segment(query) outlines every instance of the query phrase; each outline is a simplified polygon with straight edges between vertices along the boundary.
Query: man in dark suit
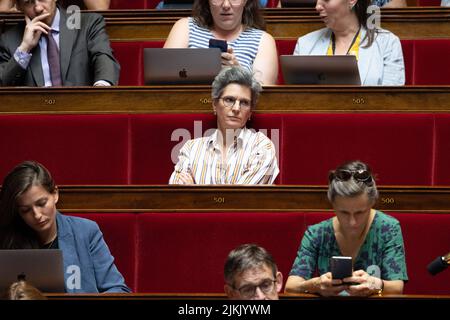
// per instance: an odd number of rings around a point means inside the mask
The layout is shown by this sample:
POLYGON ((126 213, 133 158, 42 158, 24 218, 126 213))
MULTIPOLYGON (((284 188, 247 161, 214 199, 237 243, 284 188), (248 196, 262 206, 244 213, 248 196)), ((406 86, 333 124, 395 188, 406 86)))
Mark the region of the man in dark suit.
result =
POLYGON ((70 15, 56 5, 56 0, 17 0, 17 7, 25 14, 25 23, 21 23, 2 34, 0 40, 0 86, 84 86, 117 85, 120 67, 113 55, 105 29, 105 24, 102 16, 95 13, 83 13, 75 12, 70 15))

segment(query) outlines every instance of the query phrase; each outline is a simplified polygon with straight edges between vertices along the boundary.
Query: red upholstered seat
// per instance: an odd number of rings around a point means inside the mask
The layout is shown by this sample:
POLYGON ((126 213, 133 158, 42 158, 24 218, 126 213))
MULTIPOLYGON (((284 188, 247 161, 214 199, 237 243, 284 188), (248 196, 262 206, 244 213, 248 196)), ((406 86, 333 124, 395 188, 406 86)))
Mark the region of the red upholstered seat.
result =
MULTIPOLYGON (((284 284, 294 262, 303 234, 307 227, 334 216, 333 212, 235 212, 185 213, 142 213, 138 214, 116 213, 106 214, 102 213, 70 214, 93 220, 97 222, 114 257, 117 267, 124 276, 128 285, 137 292, 161 292, 165 293, 184 292, 223 292, 223 265, 229 251, 242 243, 257 243, 272 253, 276 262, 284 276, 284 284)), ((450 235, 448 231, 450 227, 450 213, 423 214, 415 213, 387 213, 400 220, 405 246, 409 281, 405 286, 405 294, 449 294, 450 271, 446 270, 435 276, 429 275, 426 269, 427 265, 437 257, 445 254, 449 251, 450 235)))
POLYGON ((405 85, 409 85, 413 84, 413 80, 414 54, 414 41, 416 40, 401 40, 402 49, 403 53, 405 69, 405 85))
POLYGON ((435 155, 434 162, 435 160, 433 185, 450 185, 450 115, 445 114, 441 114, 436 117, 435 129, 436 131, 436 142, 435 155))
POLYGON ((153 115, 141 115, 131 116, 131 184, 167 184, 174 167, 174 163, 178 162, 178 154, 179 150, 186 141, 195 137, 201 137, 206 130, 217 126, 211 111, 211 114, 187 114, 171 115, 167 114, 153 115))
POLYGON ((413 83, 417 85, 446 85, 450 84, 450 79, 449 75, 450 71, 450 59, 448 58, 450 55, 450 39, 423 39, 414 41, 414 68, 413 83))
POLYGON ((110 5, 110 9, 146 9, 147 1, 148 0, 135 0, 131 1, 127 0, 111 0, 110 5))
MULTIPOLYGON (((292 55, 294 51, 297 40, 298 39, 277 39, 276 42, 278 57, 282 55, 292 55)), ((284 84, 284 81, 282 72, 281 67, 280 61, 278 58, 279 68, 277 84, 284 84)))
POLYGON ((121 69, 119 81, 119 85, 132 86, 143 85, 142 79, 143 79, 142 73, 143 71, 142 64, 139 62, 142 61, 142 52, 141 43, 137 41, 112 41, 111 46, 113 50, 115 58, 117 59, 121 67, 121 69))
POLYGON ((383 185, 395 184, 406 185, 431 185, 433 150, 433 133, 434 123, 432 115, 415 114, 293 114, 284 118, 283 133, 282 184, 328 184, 327 178, 328 172, 344 161, 358 159, 370 164, 378 176, 377 183, 383 185))
POLYGON ((127 184, 128 136, 128 118, 118 115, 4 115, 0 117, 0 148, 1 152, 0 161, 0 177, 4 177, 9 170, 19 163, 26 160, 35 160, 40 162, 49 169, 52 173, 57 184, 127 184))
POLYGON ((417 0, 417 6, 440 6, 441 2, 441 0, 417 0))
POLYGON ((446 270, 434 276, 430 275, 427 270, 427 265, 437 257, 447 254, 450 250, 450 213, 422 214, 415 213, 411 214, 403 213, 396 213, 391 215, 395 217, 400 221, 405 244, 406 258, 408 271, 409 281, 405 286, 404 294, 450 294, 450 270, 446 270))
POLYGON ((119 82, 119 85, 136 86, 144 85, 144 69, 143 48, 160 48, 164 46, 164 41, 112 41, 111 45, 114 51, 114 55, 121 66, 121 70, 119 82))
POLYGON ((303 213, 250 213, 233 212, 229 213, 147 213, 138 215, 138 250, 139 254, 137 262, 138 292, 223 292, 223 268, 226 257, 230 251, 240 244, 251 242, 256 243, 264 247, 273 254, 274 258, 286 278, 295 257, 299 240, 304 231, 303 224, 303 213))
POLYGON ((135 265, 137 259, 136 244, 136 214, 131 214, 113 213, 109 214, 103 213, 86 213, 84 214, 69 214, 71 215, 89 219, 97 222, 104 236, 104 238, 112 254, 115 259, 115 263, 118 269, 124 277, 127 285, 134 291, 136 286, 135 265))

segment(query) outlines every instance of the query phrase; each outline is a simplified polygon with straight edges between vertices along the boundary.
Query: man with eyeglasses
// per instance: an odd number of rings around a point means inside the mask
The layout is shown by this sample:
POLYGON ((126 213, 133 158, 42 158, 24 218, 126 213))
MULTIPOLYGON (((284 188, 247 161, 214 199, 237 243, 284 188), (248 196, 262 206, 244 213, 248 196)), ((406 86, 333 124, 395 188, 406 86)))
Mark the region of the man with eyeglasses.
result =
POLYGON ((230 252, 226 260, 224 268, 224 275, 225 283, 224 288, 225 292, 230 299, 239 300, 278 300, 278 292, 281 291, 283 278, 281 273, 278 269, 272 255, 263 248, 255 244, 244 244, 230 252))
POLYGON ((96 13, 86 13, 67 11, 58 5, 56 0, 16 0, 16 7, 24 13, 25 20, 2 34, 0 40, 0 86, 108 86, 117 84, 119 76, 120 67, 113 55, 105 28, 105 23, 103 17, 96 13))
POLYGON ((275 147, 271 140, 261 132, 256 132, 246 127, 247 122, 250 118, 255 107, 261 90, 261 85, 254 78, 251 72, 246 69, 238 67, 226 67, 216 77, 212 85, 213 112, 217 117, 217 128, 205 133, 204 137, 188 140, 180 150, 177 163, 169 181, 170 184, 247 184, 272 184, 279 173, 276 155, 275 147))

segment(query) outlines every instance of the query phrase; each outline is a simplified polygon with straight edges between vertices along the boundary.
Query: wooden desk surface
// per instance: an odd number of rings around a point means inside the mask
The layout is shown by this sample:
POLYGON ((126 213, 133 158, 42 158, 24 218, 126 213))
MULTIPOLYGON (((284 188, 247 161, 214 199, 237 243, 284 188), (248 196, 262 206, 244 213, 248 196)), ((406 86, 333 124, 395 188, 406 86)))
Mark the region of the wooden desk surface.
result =
MULTIPOLYGON (((107 24, 107 30, 111 40, 158 40, 165 39, 168 35, 172 26, 179 18, 189 16, 191 10, 111 10, 99 12, 105 16, 107 24)), ((402 39, 445 38, 450 37, 450 8, 432 7, 412 7, 396 9, 381 9, 381 27, 392 31, 402 39)), ((265 8, 263 12, 267 25, 267 31, 277 39, 290 38, 296 38, 307 33, 325 27, 313 8, 265 8)), ((24 17, 19 13, 5 14, 0 13, 0 31, 2 20, 5 27, 15 24, 24 17)))
MULTIPOLYGON (((123 293, 86 294, 81 294, 49 293, 45 295, 52 300, 111 300, 149 300, 227 300, 225 293, 133 293, 129 294, 123 293)), ((418 300, 425 299, 448 300, 450 299, 450 295, 386 295, 382 296, 375 296, 369 297, 369 299, 384 300, 418 300)), ((285 294, 283 293, 279 295, 281 300, 317 300, 324 299, 316 295, 308 294, 285 294)), ((348 299, 348 297, 336 297, 337 300, 348 299)), ((362 300, 367 298, 358 298, 362 300)))
MULTIPOLYGON (((37 114, 118 113, 206 113, 211 112, 211 86, 145 86, 143 87, 81 87, 59 88, 36 88, 0 87, 0 114, 37 114)), ((339 112, 450 112, 450 86, 357 87, 353 86, 312 86, 284 85, 282 86, 266 86, 259 101, 256 112, 266 113, 339 112)))
MULTIPOLYGON (((62 212, 118 212, 122 213, 133 212, 244 212, 248 211, 269 212, 304 211, 332 211, 326 195, 327 187, 323 186, 290 186, 286 185, 274 186, 155 186, 60 186, 60 196, 58 207, 62 212)), ((374 206, 380 210, 391 212, 450 213, 450 187, 390 187, 378 187, 380 194, 379 202, 374 206)))

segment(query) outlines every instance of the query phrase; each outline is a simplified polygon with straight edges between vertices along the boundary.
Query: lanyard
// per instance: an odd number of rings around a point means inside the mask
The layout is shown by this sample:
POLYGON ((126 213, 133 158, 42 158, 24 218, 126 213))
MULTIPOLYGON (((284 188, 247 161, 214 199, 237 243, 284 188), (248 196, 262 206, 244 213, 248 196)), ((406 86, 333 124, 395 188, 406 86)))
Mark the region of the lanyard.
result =
MULTIPOLYGON (((360 26, 352 41, 346 53, 347 56, 349 52, 352 47, 355 43, 359 35, 361 27, 360 26)), ((332 54, 335 55, 335 36, 333 32, 331 37, 332 43, 332 54)))

